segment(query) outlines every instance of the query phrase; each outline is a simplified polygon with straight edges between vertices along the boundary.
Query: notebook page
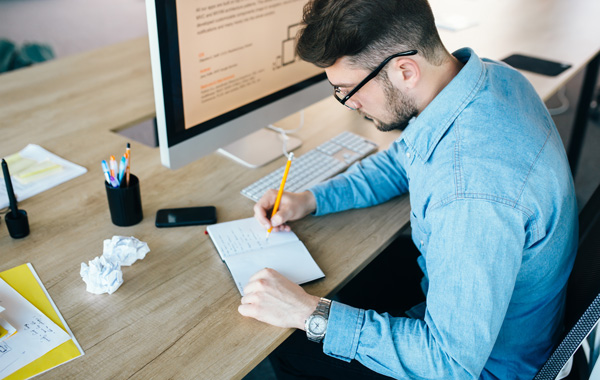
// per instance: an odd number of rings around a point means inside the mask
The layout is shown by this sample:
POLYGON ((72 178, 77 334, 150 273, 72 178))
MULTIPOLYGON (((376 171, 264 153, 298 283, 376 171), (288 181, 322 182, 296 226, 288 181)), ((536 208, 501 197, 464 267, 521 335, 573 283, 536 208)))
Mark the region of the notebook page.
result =
POLYGON ((252 275, 265 268, 270 268, 275 270, 291 281, 297 284, 301 284, 324 277, 325 276, 312 257, 302 242, 298 240, 281 246, 270 247, 257 251, 236 255, 227 259, 226 262, 238 289, 241 295, 244 296, 243 289, 252 275))
POLYGON ((269 239, 266 239, 266 231, 255 218, 248 218, 206 226, 207 230, 222 259, 245 252, 260 250, 299 240, 293 232, 274 232, 270 234, 269 239))

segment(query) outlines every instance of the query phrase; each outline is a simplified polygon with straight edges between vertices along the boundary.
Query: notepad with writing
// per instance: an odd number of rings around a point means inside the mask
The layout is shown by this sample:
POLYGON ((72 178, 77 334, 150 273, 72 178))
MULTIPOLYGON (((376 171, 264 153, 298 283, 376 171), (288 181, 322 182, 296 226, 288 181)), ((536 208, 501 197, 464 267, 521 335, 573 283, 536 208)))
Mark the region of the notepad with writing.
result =
POLYGON ((244 296, 243 289, 252 275, 265 268, 273 268, 291 281, 301 284, 324 277, 324 275, 304 245, 293 232, 274 232, 266 239, 266 231, 254 217, 207 226, 207 231, 213 242, 219 254, 229 269, 240 293, 244 296))

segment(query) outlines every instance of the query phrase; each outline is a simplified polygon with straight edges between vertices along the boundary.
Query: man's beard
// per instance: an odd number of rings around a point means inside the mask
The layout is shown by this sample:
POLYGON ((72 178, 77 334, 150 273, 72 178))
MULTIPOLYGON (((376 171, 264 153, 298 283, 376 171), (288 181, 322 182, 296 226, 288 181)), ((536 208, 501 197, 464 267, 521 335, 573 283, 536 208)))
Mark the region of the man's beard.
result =
POLYGON ((382 80, 387 101, 387 105, 393 117, 393 121, 390 123, 385 123, 380 120, 374 118, 359 111, 362 115, 373 121, 378 130, 385 132, 396 130, 404 130, 412 118, 418 115, 418 110, 414 100, 395 88, 386 76, 382 76, 382 80))

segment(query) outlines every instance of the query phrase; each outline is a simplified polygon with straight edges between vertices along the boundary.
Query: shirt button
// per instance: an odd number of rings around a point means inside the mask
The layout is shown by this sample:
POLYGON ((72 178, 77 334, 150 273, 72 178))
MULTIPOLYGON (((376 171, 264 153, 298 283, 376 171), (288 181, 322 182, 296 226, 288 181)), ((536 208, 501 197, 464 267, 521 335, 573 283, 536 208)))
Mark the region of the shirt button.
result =
POLYGON ((422 239, 420 242, 421 248, 424 244, 424 242, 422 239))
POLYGON ((407 153, 405 154, 407 158, 410 158, 411 154, 409 152, 405 152, 407 153))

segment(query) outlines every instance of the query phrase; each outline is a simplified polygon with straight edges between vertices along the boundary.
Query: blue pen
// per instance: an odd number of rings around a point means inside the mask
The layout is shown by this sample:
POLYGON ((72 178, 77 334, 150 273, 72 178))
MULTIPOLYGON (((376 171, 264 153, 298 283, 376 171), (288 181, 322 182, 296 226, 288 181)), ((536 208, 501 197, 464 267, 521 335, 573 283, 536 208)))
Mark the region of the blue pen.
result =
POLYGON ((104 160, 102 160, 102 167, 105 177, 106 181, 110 186, 114 187, 118 187, 119 185, 116 180, 115 178, 110 175, 110 170, 109 170, 107 162, 104 160))
POLYGON ((124 155, 121 159, 119 166, 118 180, 120 184, 121 182, 122 184, 123 177, 125 173, 126 166, 127 166, 126 158, 124 155))
POLYGON ((102 160, 101 165, 102 163, 102 168, 104 173, 106 182, 112 185, 110 178, 110 175, 108 165, 106 161, 104 160, 102 160))

